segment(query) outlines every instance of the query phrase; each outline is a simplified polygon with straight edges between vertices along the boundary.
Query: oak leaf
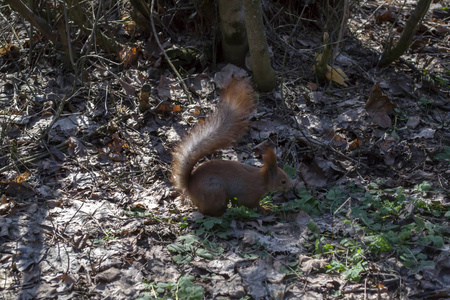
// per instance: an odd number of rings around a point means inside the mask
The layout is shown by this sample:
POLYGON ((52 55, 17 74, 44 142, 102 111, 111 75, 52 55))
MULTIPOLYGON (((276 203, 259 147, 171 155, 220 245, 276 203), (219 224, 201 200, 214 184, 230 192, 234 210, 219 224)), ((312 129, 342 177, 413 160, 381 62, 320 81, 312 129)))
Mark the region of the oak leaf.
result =
POLYGON ((381 88, 378 81, 372 88, 369 98, 366 103, 365 108, 374 123, 383 128, 391 128, 392 124, 389 114, 395 108, 395 104, 392 103, 387 95, 382 94, 381 88))

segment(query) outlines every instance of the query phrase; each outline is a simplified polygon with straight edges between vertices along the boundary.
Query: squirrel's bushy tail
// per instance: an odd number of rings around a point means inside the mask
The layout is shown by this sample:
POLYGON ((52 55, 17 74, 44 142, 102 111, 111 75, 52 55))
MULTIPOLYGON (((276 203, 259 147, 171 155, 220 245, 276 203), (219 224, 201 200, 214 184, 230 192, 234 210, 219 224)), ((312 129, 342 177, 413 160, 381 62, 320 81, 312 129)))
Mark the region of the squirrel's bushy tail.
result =
POLYGON ((197 162, 206 155, 218 150, 228 147, 246 133, 249 126, 249 122, 248 117, 255 107, 255 97, 251 81, 247 78, 238 80, 232 79, 231 83, 222 91, 221 99, 215 112, 206 118, 205 122, 194 127, 190 131, 175 148, 173 152, 173 168, 172 172, 174 185, 178 189, 182 191, 187 190, 192 170, 197 162))

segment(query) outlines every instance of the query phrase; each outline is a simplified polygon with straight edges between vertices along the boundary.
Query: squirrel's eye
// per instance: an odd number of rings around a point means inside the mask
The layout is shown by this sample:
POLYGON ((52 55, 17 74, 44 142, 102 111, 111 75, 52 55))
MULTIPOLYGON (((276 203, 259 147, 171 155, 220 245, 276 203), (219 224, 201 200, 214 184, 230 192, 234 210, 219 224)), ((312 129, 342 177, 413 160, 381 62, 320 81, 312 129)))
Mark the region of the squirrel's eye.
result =
POLYGON ((287 181, 283 179, 282 181, 281 179, 281 184, 284 184, 282 185, 286 184, 287 181))

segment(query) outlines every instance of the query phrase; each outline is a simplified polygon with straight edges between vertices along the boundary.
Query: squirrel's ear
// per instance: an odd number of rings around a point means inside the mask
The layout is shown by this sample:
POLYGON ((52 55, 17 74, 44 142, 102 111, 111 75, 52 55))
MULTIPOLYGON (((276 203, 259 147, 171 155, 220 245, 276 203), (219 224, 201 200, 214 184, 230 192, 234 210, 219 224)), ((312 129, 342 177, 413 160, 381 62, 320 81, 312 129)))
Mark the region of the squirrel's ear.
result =
POLYGON ((263 155, 264 169, 270 179, 275 178, 276 178, 278 170, 277 161, 277 159, 274 151, 272 148, 268 147, 265 151, 263 155))

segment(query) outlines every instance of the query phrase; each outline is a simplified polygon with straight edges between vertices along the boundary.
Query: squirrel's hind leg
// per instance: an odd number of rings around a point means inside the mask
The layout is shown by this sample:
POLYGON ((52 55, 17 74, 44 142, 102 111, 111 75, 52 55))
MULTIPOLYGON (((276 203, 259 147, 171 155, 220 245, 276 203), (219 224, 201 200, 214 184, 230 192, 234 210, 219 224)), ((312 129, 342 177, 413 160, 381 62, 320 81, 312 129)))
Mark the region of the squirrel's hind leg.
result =
POLYGON ((215 190, 211 189, 209 190, 204 190, 195 197, 192 198, 193 203, 198 207, 200 212, 205 215, 218 217, 224 214, 227 209, 226 192, 224 189, 215 190))

